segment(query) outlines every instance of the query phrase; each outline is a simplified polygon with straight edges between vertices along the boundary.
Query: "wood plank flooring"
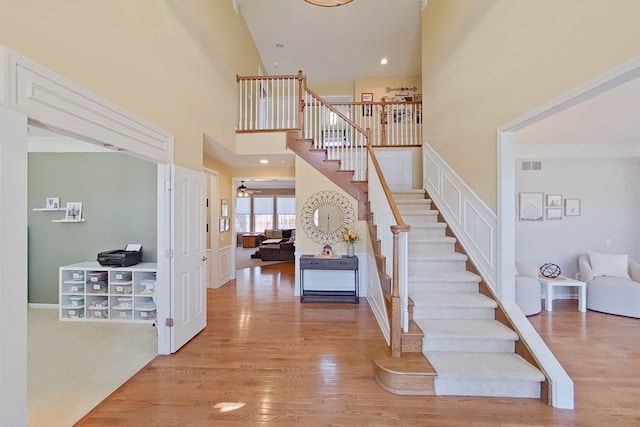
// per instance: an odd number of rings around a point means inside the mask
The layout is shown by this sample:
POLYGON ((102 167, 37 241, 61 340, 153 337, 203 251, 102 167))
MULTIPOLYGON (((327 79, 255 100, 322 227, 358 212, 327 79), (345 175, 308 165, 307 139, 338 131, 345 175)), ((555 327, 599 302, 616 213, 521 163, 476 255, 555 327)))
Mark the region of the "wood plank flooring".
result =
POLYGON ((364 298, 359 305, 301 303, 293 296, 294 278, 293 263, 241 269, 236 280, 208 293, 208 327, 175 355, 158 357, 79 422, 79 426, 341 426, 640 426, 640 320, 591 312, 579 313, 575 301, 556 301, 552 313, 544 312, 529 318, 576 383, 576 410, 557 410, 538 400, 526 399, 413 396, 397 396, 382 390, 373 379, 373 354, 384 342, 373 315, 364 298), (221 402, 242 402, 245 406, 229 412, 221 412, 213 406, 221 402))

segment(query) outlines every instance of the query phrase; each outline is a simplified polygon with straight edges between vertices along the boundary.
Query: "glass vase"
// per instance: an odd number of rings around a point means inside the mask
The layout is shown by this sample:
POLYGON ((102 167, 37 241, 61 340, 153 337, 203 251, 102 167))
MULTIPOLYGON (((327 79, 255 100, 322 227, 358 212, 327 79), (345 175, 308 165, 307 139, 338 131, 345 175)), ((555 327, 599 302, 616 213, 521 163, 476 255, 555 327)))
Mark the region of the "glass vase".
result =
POLYGON ((347 243, 347 256, 349 257, 353 257, 355 252, 353 251, 355 250, 354 245, 353 243, 347 243))

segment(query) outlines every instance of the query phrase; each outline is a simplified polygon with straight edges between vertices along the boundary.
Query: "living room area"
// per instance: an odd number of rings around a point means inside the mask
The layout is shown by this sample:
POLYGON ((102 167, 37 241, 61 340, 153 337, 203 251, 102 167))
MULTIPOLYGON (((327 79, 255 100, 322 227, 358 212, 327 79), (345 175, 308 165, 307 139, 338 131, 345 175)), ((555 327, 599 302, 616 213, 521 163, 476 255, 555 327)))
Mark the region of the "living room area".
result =
POLYGON ((295 258, 295 239, 296 207, 294 181, 290 179, 267 180, 263 179, 238 179, 237 184, 235 217, 236 249, 236 270, 244 268, 284 262, 293 262, 295 258))

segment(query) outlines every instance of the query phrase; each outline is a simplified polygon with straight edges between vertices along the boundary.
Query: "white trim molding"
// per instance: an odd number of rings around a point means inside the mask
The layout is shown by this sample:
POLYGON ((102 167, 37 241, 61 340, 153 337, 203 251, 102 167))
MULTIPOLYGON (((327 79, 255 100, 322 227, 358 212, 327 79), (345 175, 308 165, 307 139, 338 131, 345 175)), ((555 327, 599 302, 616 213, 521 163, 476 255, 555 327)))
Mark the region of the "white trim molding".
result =
POLYGON ((0 105, 26 114, 31 122, 54 131, 59 131, 60 124, 64 122, 64 133, 117 151, 125 151, 134 156, 158 163, 172 163, 174 138, 172 134, 137 116, 133 115, 116 104, 91 92, 33 61, 5 47, 0 46, 0 105))
POLYGON ((437 205, 440 212, 465 248, 470 257, 488 285, 499 295, 500 291, 497 281, 497 217, 484 203, 443 160, 433 149, 430 145, 425 143, 423 147, 423 167, 424 187, 437 205))
POLYGON ((216 283, 213 287, 219 287, 223 285, 231 279, 231 273, 232 259, 231 254, 233 246, 225 246, 227 247, 220 248, 217 255, 218 261, 218 273, 216 283))

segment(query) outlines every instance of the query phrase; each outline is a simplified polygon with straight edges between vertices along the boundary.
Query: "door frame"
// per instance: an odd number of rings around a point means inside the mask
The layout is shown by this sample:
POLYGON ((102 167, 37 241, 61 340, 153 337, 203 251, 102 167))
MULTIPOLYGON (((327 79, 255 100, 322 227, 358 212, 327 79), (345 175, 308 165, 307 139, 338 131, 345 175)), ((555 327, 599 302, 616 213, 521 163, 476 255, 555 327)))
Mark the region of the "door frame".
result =
MULTIPOLYGON (((127 111, 110 101, 57 74, 51 70, 0 44, 0 106, 20 113, 26 116, 29 122, 53 131, 131 155, 158 164, 157 262, 158 266, 158 281, 169 285, 171 279, 169 259, 164 255, 171 247, 170 223, 171 203, 167 178, 174 159, 174 136, 165 130, 127 111)), ((158 354, 170 354, 169 328, 162 322, 158 322, 158 354)), ((159 290, 157 315, 159 320, 170 316, 170 298, 169 289, 159 290)), ((11 401, 3 401, 3 407, 26 408, 26 396, 18 394, 9 396, 11 401)), ((13 324, 13 335, 26 341, 27 327, 26 321, 13 324)), ((18 314, 26 319, 27 302, 16 298, 18 314)), ((15 348, 14 359, 27 361, 27 348, 15 348)), ((7 384, 20 389, 26 386, 26 376, 23 384, 7 384)), ((6 378, 1 378, 0 390, 5 387, 6 378)), ((26 262, 23 274, 26 279, 26 262)), ((2 262, 7 255, 2 253, 2 262)), ((22 166, 26 167, 26 158, 22 166)), ((6 298, 15 298, 12 294, 6 298)), ((26 426, 26 409, 24 418, 26 426)), ((23 214, 26 218, 26 209, 23 214)))

